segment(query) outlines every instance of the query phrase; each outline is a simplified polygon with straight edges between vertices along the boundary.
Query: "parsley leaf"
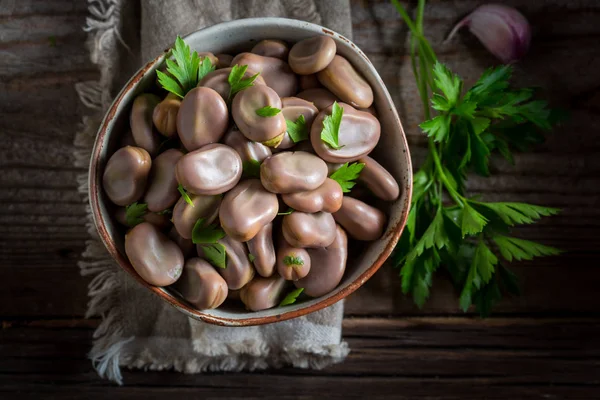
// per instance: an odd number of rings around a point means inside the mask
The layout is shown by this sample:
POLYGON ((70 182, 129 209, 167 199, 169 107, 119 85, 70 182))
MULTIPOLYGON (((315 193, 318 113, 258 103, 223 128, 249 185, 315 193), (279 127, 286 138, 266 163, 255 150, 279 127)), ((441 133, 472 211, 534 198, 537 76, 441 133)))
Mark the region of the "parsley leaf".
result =
POLYGON ((336 101, 333 103, 331 115, 324 118, 323 123, 323 128, 321 132, 321 139, 326 143, 332 148, 337 150, 344 146, 339 145, 338 141, 339 135, 339 131, 343 115, 343 109, 336 101))
POLYGON ((485 318, 490 315, 492 306, 499 300, 503 297, 499 286, 497 280, 492 280, 484 285, 472 295, 472 302, 475 306, 477 311, 481 317, 485 318))
POLYGON ((430 120, 423 122, 419 126, 428 136, 433 138, 437 142, 441 142, 445 141, 448 137, 450 132, 450 125, 451 119, 449 115, 439 115, 434 118, 430 120))
POLYGON ((276 115, 280 113, 281 111, 280 109, 273 107, 267 105, 258 109, 255 111, 258 116, 265 117, 271 117, 276 115))
POLYGON ((527 240, 499 235, 493 237, 493 239, 497 246, 502 256, 509 262, 513 260, 513 258, 517 260, 530 260, 535 257, 557 255, 561 253, 561 251, 555 248, 527 240))
POLYGON ((485 243, 483 240, 480 240, 473 257, 469 270, 467 278, 460 296, 460 307, 466 312, 472 303, 473 292, 484 284, 488 283, 491 278, 498 260, 497 258, 485 243))
POLYGON ((428 249, 418 257, 406 262, 401 271, 403 293, 408 293, 412 294, 415 303, 421 308, 429 296, 433 274, 440 265, 441 259, 437 250, 433 249, 428 249))
POLYGON ((224 245, 220 243, 212 243, 208 244, 201 244, 203 255, 207 260, 211 264, 216 267, 224 269, 227 267, 226 260, 226 249, 224 245))
POLYGON ((190 206, 194 207, 194 204, 189 195, 181 184, 178 185, 178 190, 184 199, 190 206))
POLYGON ((254 80, 258 77, 259 73, 256 74, 248 78, 243 78, 248 68, 247 65, 240 66, 238 65, 234 65, 228 77, 228 81, 230 88, 228 99, 231 100, 235 94, 249 87, 253 86, 254 80))
POLYGON ((475 135, 479 135, 486 130, 489 126, 491 122, 492 121, 488 118, 482 117, 475 117, 477 118, 473 118, 470 122, 472 126, 473 132, 475 135))
POLYGON ((477 106, 477 103, 468 100, 464 100, 459 103, 452 111, 453 114, 459 116, 469 119, 475 118, 475 114, 477 106))
POLYGON ((525 203, 509 202, 487 203, 485 202, 474 202, 474 204, 487 208, 495 212, 507 225, 512 226, 516 224, 531 224, 538 220, 543 216, 548 216, 555 215, 561 211, 559 209, 528 204, 525 203))
POLYGON ((478 212, 466 202, 461 214, 461 229, 463 238, 467 235, 475 235, 483 231, 484 228, 488 221, 488 219, 478 212))
POLYGON ((435 85, 444 95, 448 102, 448 104, 452 106, 458 103, 462 87, 462 81, 457 75, 452 73, 446 66, 441 63, 437 62, 436 63, 433 68, 433 73, 435 85))
POLYGON ((481 76, 478 80, 467 93, 466 97, 474 100, 478 102, 480 101, 484 101, 489 98, 490 94, 501 92, 509 86, 508 82, 512 74, 512 67, 505 65, 488 69, 481 76))
POLYGON ((347 162, 341 167, 332 173, 329 178, 334 180, 339 183, 344 193, 348 193, 355 186, 356 182, 354 182, 359 176, 360 172, 362 171, 366 164, 357 162, 349 165, 347 162))
POLYGON ((289 256, 285 256, 283 260, 283 263, 288 266, 299 265, 304 265, 304 261, 299 257, 292 255, 287 255, 289 256))
POLYGON ((248 256, 248 258, 250 262, 254 262, 256 258, 252 253, 249 253, 248 256))
POLYGON ((245 178, 260 178, 260 168, 261 164, 259 161, 252 159, 245 161, 242 163, 243 169, 242 174, 244 179, 245 178))
POLYGON ((279 307, 285 306, 288 305, 295 303, 298 297, 304 290, 304 288, 297 288, 286 295, 284 299, 280 302, 279 307))
POLYGON ((446 231, 446 222, 444 218, 443 212, 439 210, 430 224, 427 228, 422 236, 412 250, 407 254, 406 259, 408 262, 413 261, 423 254, 425 250, 435 247, 437 249, 442 249, 450 244, 449 240, 450 240, 448 233, 446 231))
POLYGON ((192 240, 194 244, 217 243, 221 239, 226 236, 225 232, 215 223, 206 225, 206 218, 199 218, 196 222, 192 230, 192 240))
POLYGON ((305 116, 301 114, 296 120, 295 122, 286 119, 287 132, 290 137, 294 143, 297 143, 306 140, 308 140, 309 136, 309 130, 305 120, 305 116))
POLYGON ((488 166, 489 162, 489 157, 491 153, 489 148, 483 141, 480 135, 477 135, 470 131, 470 140, 471 148, 470 146, 471 157, 474 168, 476 172, 483 176, 489 176, 489 170, 488 166))
POLYGON ((199 66, 198 73, 198 79, 197 77, 198 82, 201 80, 208 74, 216 69, 216 66, 212 64, 212 63, 209 57, 204 57, 201 62, 199 66))
POLYGON ((201 67, 200 63, 201 61, 197 51, 191 52, 189 46, 178 36, 171 51, 174 60, 167 58, 166 62, 168 74, 157 70, 158 81, 161 86, 168 91, 182 98, 192 89, 196 87, 199 80, 215 68, 207 57, 203 59, 201 67))
POLYGON ((186 95, 183 90, 177 81, 170 76, 159 70, 156 71, 158 78, 159 84, 166 90, 182 98, 186 95))
POLYGON ((142 203, 134 202, 126 207, 126 221, 128 226, 133 227, 140 223, 144 222, 144 216, 148 210, 148 206, 146 203, 142 203))
POLYGON ((218 227, 216 223, 205 225, 206 218, 199 218, 196 222, 192 230, 192 240, 194 244, 199 244, 202 250, 203 256, 206 260, 214 266, 220 268, 226 268, 226 249, 224 245, 218 242, 220 240, 226 235, 222 228, 218 227))

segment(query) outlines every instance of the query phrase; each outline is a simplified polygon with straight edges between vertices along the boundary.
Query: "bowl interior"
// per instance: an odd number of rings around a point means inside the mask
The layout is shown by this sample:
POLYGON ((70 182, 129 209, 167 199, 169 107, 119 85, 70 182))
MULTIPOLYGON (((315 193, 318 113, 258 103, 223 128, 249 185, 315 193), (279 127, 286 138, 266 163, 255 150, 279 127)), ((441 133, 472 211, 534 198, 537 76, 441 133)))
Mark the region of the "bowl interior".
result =
POLYGON ((401 197, 393 203, 377 204, 390 218, 384 235, 378 240, 363 246, 354 246, 342 281, 335 290, 324 296, 284 307, 257 312, 249 312, 240 307, 228 306, 214 310, 197 311, 171 289, 154 287, 141 280, 125 256, 124 247, 124 230, 114 219, 113 207, 101 188, 101 178, 107 160, 118 147, 122 136, 128 130, 130 106, 135 96, 149 90, 154 84, 156 77, 155 70, 164 63, 164 55, 159 56, 144 67, 131 79, 115 100, 101 126, 95 145, 90 168, 90 200, 95 221, 101 237, 111 254, 123 268, 149 289, 191 317, 215 324, 232 325, 248 325, 268 323, 296 317, 332 304, 346 296, 363 284, 381 265, 392 251, 403 229, 409 209, 412 186, 412 173, 409 153, 404 133, 394 105, 382 80, 367 57, 352 43, 344 37, 317 25, 301 21, 276 18, 238 20, 220 24, 194 33, 184 38, 193 50, 235 54, 242 51, 249 51, 259 40, 275 38, 293 42, 318 35, 329 35, 336 41, 338 54, 346 57, 367 80, 374 90, 376 111, 381 124, 381 140, 372 155, 395 177, 401 188, 401 197))

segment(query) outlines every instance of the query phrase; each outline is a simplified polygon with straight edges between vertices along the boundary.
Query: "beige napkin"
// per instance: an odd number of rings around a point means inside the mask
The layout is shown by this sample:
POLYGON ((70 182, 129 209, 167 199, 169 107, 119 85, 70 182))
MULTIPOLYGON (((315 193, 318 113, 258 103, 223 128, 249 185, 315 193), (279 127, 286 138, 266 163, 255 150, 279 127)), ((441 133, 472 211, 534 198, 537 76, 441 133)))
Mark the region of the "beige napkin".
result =
MULTIPOLYGON (((91 237, 79 263, 82 275, 94 277, 89 286, 88 316, 100 316, 102 321, 94 335, 94 342, 90 356, 99 375, 122 384, 121 366, 155 370, 172 369, 185 373, 250 370, 289 365, 302 368, 321 368, 343 360, 349 351, 346 343, 340 340, 344 304, 340 302, 327 309, 292 320, 263 326, 239 328, 218 327, 190 319, 160 300, 123 272, 109 257, 98 237, 90 216, 88 226, 91 237)), ((85 118, 76 139, 76 166, 87 168, 98 124, 115 94, 140 65, 158 54, 171 43, 178 34, 183 35, 219 22, 248 17, 278 16, 305 20, 320 24, 351 38, 351 24, 348 0, 180 0, 166 1, 88 0, 90 14, 85 28, 89 33, 89 45, 92 61, 101 69, 100 81, 78 83, 76 88, 83 103, 95 111, 92 115, 85 118)), ((87 197, 87 175, 79 176, 79 190, 87 197)))

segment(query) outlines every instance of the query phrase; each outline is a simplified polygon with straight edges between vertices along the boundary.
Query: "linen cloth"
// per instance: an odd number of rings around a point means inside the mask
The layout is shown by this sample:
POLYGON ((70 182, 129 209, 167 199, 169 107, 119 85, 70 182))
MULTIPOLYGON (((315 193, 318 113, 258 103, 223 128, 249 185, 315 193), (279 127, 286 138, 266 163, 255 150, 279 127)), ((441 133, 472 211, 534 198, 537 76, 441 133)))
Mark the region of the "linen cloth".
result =
MULTIPOLYGON (((186 373, 251 370, 290 365, 301 368, 321 368, 343 360, 349 351, 347 344, 340 339, 343 314, 343 302, 303 317, 263 326, 237 328, 216 326, 190 319, 155 296, 129 277, 108 255, 98 237, 90 215, 88 225, 91 238, 79 264, 83 276, 93 276, 89 289, 88 316, 101 316, 102 320, 94 335, 94 341, 90 356, 99 375, 123 384, 120 366, 155 370, 172 369, 186 373)), ((268 17, 277 16, 304 20, 320 24, 351 39, 351 20, 348 0, 174 0, 168 1, 88 0, 90 15, 85 28, 89 33, 88 43, 92 61, 100 68, 100 80, 76 84, 76 89, 83 103, 95 111, 84 119, 81 130, 76 137, 76 166, 87 168, 98 125, 112 99, 131 75, 145 62, 153 58, 173 43, 175 37, 224 21, 250 17, 268 17)), ((79 189, 87 201, 87 173, 79 176, 79 189)))

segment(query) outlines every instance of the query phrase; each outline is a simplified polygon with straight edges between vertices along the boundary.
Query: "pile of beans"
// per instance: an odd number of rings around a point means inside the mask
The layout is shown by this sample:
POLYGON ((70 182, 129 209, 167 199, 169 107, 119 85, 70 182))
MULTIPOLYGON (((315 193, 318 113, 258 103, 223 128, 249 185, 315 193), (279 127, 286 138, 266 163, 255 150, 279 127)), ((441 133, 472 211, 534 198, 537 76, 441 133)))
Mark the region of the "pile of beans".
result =
POLYGON ((135 98, 130 115, 130 131, 122 137, 120 148, 108 159, 103 176, 103 191, 116 206, 115 219, 129 228, 125 238, 125 251, 133 267, 144 280, 155 286, 170 286, 197 309, 217 308, 226 301, 242 301, 249 310, 257 311, 274 307, 294 285, 310 297, 321 297, 336 288, 345 273, 350 240, 373 241, 381 236, 387 223, 386 215, 363 199, 393 201, 399 197, 399 187, 393 177, 376 161, 368 156, 378 143, 381 128, 373 107, 373 91, 367 82, 344 57, 336 54, 336 43, 328 36, 319 36, 297 42, 291 48, 280 40, 263 40, 247 52, 235 55, 200 53, 200 57, 208 57, 217 68, 205 76, 183 99, 155 88, 135 98), (204 225, 217 224, 227 235, 217 241, 225 247, 226 268, 218 268, 209 263, 203 246, 192 243, 192 230, 201 217, 204 225), (339 149, 334 149, 321 139, 324 119, 330 115, 335 101, 344 109, 339 132, 339 149), (328 177, 345 163, 365 163, 357 185, 350 193, 344 193, 339 183, 328 177), (252 86, 241 91, 230 100, 228 77, 234 65, 247 65, 246 78, 260 72, 252 86), (308 140, 295 143, 287 132, 286 120, 297 121, 302 115, 310 132, 308 140), (136 202, 147 205, 147 211, 134 227, 126 217, 125 207, 136 202), (260 117, 255 110, 268 106, 282 110, 276 116, 260 117), (249 162, 260 166, 259 176, 242 176, 249 162), (188 192, 189 200, 180 194, 179 184, 188 192))

